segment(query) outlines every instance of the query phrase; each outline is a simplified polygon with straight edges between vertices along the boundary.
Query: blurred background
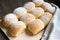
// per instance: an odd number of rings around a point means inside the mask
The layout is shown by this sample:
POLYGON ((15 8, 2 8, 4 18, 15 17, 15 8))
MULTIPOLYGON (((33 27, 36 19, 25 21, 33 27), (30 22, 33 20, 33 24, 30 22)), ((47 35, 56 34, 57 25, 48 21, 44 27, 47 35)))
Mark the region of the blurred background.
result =
POLYGON ((56 4, 56 5, 60 7, 60 0, 45 0, 45 1, 56 4))
MULTIPOLYGON (((15 8, 19 6, 23 6, 25 2, 31 1, 33 0, 0 0, 0 17, 1 19, 2 15, 6 15, 4 14, 12 12, 15 8)), ((60 0, 45 0, 43 1, 51 2, 59 6, 60 8, 60 0)))
MULTIPOLYGON (((13 11, 17 6, 23 6, 24 3, 29 1, 33 1, 31 0, 0 0, 0 14, 1 12, 3 16, 5 14, 3 13, 8 13, 13 11)), ((60 8, 60 0, 45 0, 43 1, 51 2, 59 6, 60 8)))

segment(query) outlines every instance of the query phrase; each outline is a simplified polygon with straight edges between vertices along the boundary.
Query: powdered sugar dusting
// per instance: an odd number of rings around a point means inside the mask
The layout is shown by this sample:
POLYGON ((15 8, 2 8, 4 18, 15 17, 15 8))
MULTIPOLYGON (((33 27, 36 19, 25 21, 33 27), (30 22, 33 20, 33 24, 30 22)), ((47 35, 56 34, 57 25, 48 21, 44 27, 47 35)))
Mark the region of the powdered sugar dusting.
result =
POLYGON ((43 0, 33 0, 33 2, 37 4, 43 2, 43 0))
POLYGON ((52 7, 51 4, 50 4, 46 2, 44 2, 43 7, 48 11, 52 13, 54 13, 55 9, 55 7, 52 7))
POLYGON ((19 7, 17 8, 12 12, 15 14, 22 14, 22 15, 27 13, 27 10, 23 7, 19 7))
POLYGON ((24 6, 27 10, 28 12, 33 11, 31 10, 35 8, 35 4, 33 2, 29 2, 24 5, 24 6))
POLYGON ((17 19, 16 15, 12 14, 7 14, 4 19, 6 23, 7 22, 11 20, 13 21, 13 19, 17 21, 19 20, 17 19))
POLYGON ((39 16, 44 14, 44 10, 43 9, 39 7, 40 8, 35 8, 32 10, 32 14, 36 16, 39 16))
POLYGON ((13 23, 12 22, 11 27, 20 27, 18 26, 25 28, 26 28, 26 26, 22 21, 18 21, 13 23))
POLYGON ((35 4, 33 2, 29 2, 27 3, 23 6, 27 9, 28 9, 34 6, 35 8, 35 4))

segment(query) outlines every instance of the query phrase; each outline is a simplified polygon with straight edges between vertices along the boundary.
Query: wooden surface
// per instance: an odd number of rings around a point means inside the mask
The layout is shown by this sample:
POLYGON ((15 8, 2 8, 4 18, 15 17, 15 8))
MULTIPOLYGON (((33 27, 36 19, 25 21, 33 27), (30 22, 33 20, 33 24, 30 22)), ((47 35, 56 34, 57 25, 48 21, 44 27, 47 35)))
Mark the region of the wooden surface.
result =
POLYGON ((20 35, 16 37, 11 37, 7 34, 7 30, 6 29, 1 27, 2 30, 9 39, 10 40, 40 40, 40 39, 42 36, 44 32, 44 30, 43 30, 36 35, 31 35, 31 33, 27 30, 20 35))

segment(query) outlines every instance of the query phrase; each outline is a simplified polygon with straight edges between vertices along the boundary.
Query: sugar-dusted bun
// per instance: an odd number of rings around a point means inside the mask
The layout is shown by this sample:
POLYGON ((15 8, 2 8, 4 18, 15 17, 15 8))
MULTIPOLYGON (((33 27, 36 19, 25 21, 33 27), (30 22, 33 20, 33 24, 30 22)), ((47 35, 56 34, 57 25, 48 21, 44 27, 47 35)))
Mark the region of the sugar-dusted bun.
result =
POLYGON ((18 19, 19 18, 23 15, 27 13, 27 10, 23 7, 20 7, 16 8, 13 12, 16 16, 17 14, 18 19))
POLYGON ((8 29, 7 32, 10 36, 17 36, 23 32, 24 32, 25 28, 26 30, 26 26, 22 21, 19 21, 12 23, 8 29))
POLYGON ((45 12, 44 15, 42 15, 40 19, 44 22, 45 26, 47 26, 47 25, 50 21, 52 17, 52 14, 48 12, 45 12))
POLYGON ((44 1, 42 0, 33 0, 33 1, 36 5, 37 6, 41 6, 42 5, 44 1))
POLYGON ((43 29, 44 29, 45 26, 43 22, 39 19, 35 19, 35 20, 31 22, 28 26, 29 31, 34 35, 41 31, 43 29))
POLYGON ((50 4, 46 2, 44 2, 42 6, 43 7, 45 11, 50 11, 48 12, 54 13, 55 11, 55 7, 52 7, 51 4, 50 4))
POLYGON ((2 18, 2 25, 5 27, 9 27, 9 25, 10 25, 14 22, 18 21, 17 17, 15 17, 17 16, 11 13, 6 15, 2 18))
POLYGON ((31 14, 26 14, 22 16, 20 20, 22 21, 27 25, 31 23, 31 22, 35 20, 35 16, 31 14))
POLYGON ((32 14, 37 18, 42 16, 44 13, 44 12, 43 8, 39 7, 37 7, 32 10, 32 14))
POLYGON ((27 2, 24 6, 27 10, 29 12, 33 11, 31 10, 35 8, 35 4, 32 2, 27 2))
POLYGON ((51 4, 46 2, 44 2, 42 6, 44 8, 45 12, 46 10, 51 8, 51 4))

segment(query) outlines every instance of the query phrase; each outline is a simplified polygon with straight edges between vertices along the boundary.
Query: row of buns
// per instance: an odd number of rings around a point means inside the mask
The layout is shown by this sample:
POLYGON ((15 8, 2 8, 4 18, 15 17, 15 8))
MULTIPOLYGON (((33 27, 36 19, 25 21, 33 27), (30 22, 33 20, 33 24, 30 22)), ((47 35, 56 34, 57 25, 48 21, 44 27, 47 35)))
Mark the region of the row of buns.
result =
POLYGON ((13 13, 10 13, 4 16, 3 17, 1 22, 3 26, 3 27, 7 28, 7 33, 12 36, 16 36, 20 34, 26 30, 24 29, 27 29, 28 28, 30 32, 34 35, 41 31, 41 30, 45 28, 45 26, 47 26, 51 19, 53 15, 51 14, 54 13, 55 9, 55 7, 52 7, 51 4, 48 3, 43 1, 44 0, 33 0, 33 2, 29 2, 25 3, 23 7, 19 7, 14 10, 13 13))

